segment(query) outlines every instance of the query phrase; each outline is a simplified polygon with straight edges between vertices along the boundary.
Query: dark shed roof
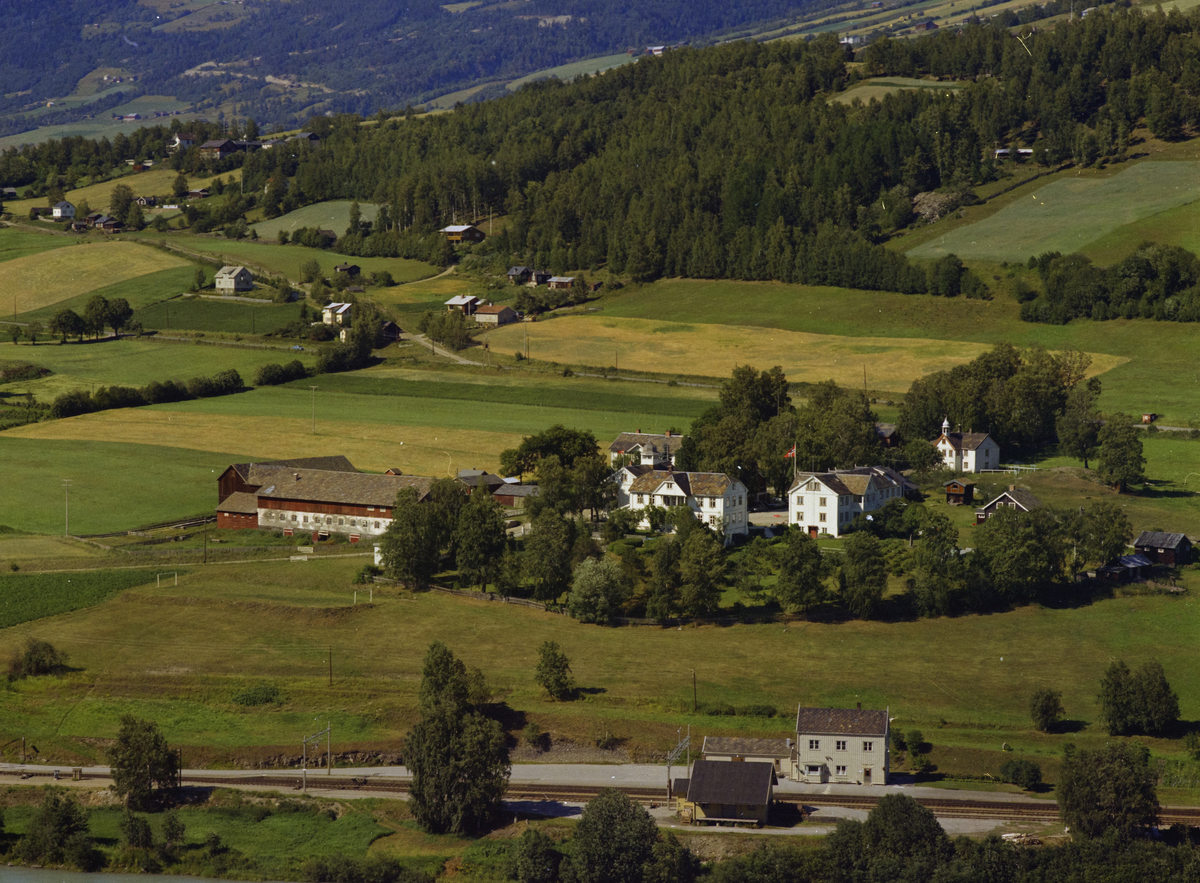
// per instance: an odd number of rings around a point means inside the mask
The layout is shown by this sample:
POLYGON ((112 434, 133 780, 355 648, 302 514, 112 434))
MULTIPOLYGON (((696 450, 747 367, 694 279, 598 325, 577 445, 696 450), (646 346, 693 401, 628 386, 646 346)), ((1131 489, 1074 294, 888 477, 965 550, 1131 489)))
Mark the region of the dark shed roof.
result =
POLYGON ((774 782, 774 766, 765 762, 712 761, 698 760, 693 765, 687 796, 689 802, 701 804, 763 805, 769 803, 771 787, 774 782))
POLYGON ((763 738, 723 737, 705 736, 701 753, 708 754, 766 757, 789 757, 791 751, 790 740, 785 738, 775 739, 763 738))
POLYGON ((1164 549, 1178 549, 1188 539, 1184 533, 1175 533, 1151 531, 1143 531, 1134 542, 1135 548, 1150 547, 1164 549))

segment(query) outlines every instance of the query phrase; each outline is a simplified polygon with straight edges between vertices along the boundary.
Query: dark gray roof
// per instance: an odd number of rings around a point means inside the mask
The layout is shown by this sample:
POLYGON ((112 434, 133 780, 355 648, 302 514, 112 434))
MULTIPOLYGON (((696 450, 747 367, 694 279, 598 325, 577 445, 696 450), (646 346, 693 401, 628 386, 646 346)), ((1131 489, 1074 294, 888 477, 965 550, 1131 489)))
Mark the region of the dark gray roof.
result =
POLYGON ((342 472, 359 472, 344 455, 335 456, 300 458, 269 461, 258 463, 235 464, 231 467, 240 474, 245 481, 252 484, 258 479, 269 479, 271 470, 276 469, 298 468, 342 472))
POLYGON ((492 494, 495 496, 527 497, 536 495, 540 492, 538 486, 534 485, 510 484, 506 483, 496 487, 492 494))
POLYGON ((337 472, 322 470, 284 468, 274 470, 270 483, 263 486, 258 492, 259 497, 285 500, 371 506, 389 508, 394 505, 398 494, 404 488, 415 488, 419 499, 426 496, 434 479, 420 476, 379 475, 355 472, 337 472))
POLYGON ((1006 502, 1016 503, 1017 508, 1027 512, 1041 507, 1042 503, 1035 495, 1024 489, 1017 488, 1004 491, 976 512, 993 513, 1000 505, 1006 502))
POLYGON ((673 455, 683 442, 685 436, 675 433, 670 435, 632 432, 621 432, 608 449, 612 452, 623 452, 628 451, 635 447, 645 447, 649 446, 668 455, 673 455))
POLYGON ((1190 542, 1185 534, 1153 531, 1143 531, 1134 542, 1135 548, 1150 547, 1158 549, 1177 549, 1186 541, 1190 542))
POLYGON ((719 737, 705 736, 701 753, 706 755, 713 754, 749 757, 772 757, 785 758, 790 756, 791 751, 790 740, 786 738, 773 739, 768 738, 719 737))
POLYGON ((798 735, 861 735, 884 736, 888 728, 888 713, 884 711, 853 709, 808 708, 802 706, 798 708, 796 730, 798 735))
POLYGON ((229 495, 215 510, 220 513, 247 514, 257 514, 258 508, 256 495, 252 493, 240 492, 235 492, 229 495))
POLYGON ((764 805, 770 802, 771 789, 775 779, 774 768, 771 763, 762 762, 711 761, 697 760, 693 765, 686 799, 691 803, 704 804, 750 805, 764 805))
POLYGON ((989 438, 989 434, 985 433, 968 433, 953 432, 945 434, 947 439, 956 450, 975 450, 989 438))

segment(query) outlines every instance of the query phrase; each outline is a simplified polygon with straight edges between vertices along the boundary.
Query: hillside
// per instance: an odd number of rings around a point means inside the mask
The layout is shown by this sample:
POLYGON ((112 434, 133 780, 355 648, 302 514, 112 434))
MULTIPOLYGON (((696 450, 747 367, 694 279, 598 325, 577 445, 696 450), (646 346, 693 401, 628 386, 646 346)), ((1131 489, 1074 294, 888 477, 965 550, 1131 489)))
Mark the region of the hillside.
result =
POLYGON ((832 4, 827 0, 750 0, 732 5, 714 0, 661 0, 629 6, 608 0, 576 0, 566 10, 557 2, 439 4, 430 0, 399 5, 381 0, 336 5, 313 0, 251 0, 230 4, 66 0, 51 4, 24 3, 25 14, 0 20, 0 78, 6 85, 0 101, 0 136, 125 112, 150 114, 186 109, 216 117, 219 109, 271 123, 295 121, 326 111, 369 114, 383 107, 401 107, 483 82, 504 82, 583 59, 658 45, 703 41, 748 25, 760 30, 832 4), (141 108, 126 104, 139 94, 163 96, 141 108), (29 41, 30 31, 55 36, 53 53, 42 40, 29 41))

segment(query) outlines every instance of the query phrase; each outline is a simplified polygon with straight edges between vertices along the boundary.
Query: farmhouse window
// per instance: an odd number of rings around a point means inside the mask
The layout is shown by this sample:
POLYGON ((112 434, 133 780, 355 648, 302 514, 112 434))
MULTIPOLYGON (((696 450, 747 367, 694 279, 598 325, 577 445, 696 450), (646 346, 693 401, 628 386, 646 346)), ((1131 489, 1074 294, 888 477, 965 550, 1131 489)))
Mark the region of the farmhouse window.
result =
POLYGON ((815 739, 810 739, 808 744, 809 750, 820 750, 820 744, 819 740, 815 739))
POLYGON ((824 513, 820 513, 819 516, 819 521, 821 522, 825 522, 826 520, 826 514, 824 513))
POLYGON ((333 521, 333 520, 331 516, 327 516, 324 522, 328 525, 332 525, 333 521))
POLYGON ((346 523, 345 522, 344 518, 340 517, 339 516, 337 524, 338 523, 339 525, 343 525, 346 523))
POLYGON ((873 752, 873 741, 863 741, 863 752, 873 752))
POLYGON ((374 528, 377 530, 381 529, 380 528, 380 523, 379 521, 375 521, 374 524, 374 528))
POLYGON ((637 503, 639 504, 643 504, 644 500, 643 499, 644 494, 638 494, 637 497, 637 503))
POLYGON ((297 515, 293 513, 291 516, 291 521, 295 523, 298 519, 297 520, 297 515))
POLYGON ((819 506, 822 507, 826 507, 827 503, 827 499, 826 497, 823 497, 819 498, 819 506))
POLYGON ((375 511, 375 507, 368 507, 368 511, 370 512, 374 512, 375 511))
POLYGON ((839 777, 845 777, 847 774, 847 767, 844 765, 839 765, 835 767, 835 775, 839 777))
POLYGON ((718 516, 714 514, 710 514, 709 519, 709 523, 715 526, 718 522, 718 516))
POLYGON ((308 515, 304 515, 302 519, 303 523, 307 524, 309 520, 309 516, 308 515))
POLYGON ((847 740, 836 740, 836 750, 841 751, 847 750, 847 740))
POLYGON ((820 766, 818 765, 811 764, 807 766, 807 775, 812 776, 820 776, 820 766))

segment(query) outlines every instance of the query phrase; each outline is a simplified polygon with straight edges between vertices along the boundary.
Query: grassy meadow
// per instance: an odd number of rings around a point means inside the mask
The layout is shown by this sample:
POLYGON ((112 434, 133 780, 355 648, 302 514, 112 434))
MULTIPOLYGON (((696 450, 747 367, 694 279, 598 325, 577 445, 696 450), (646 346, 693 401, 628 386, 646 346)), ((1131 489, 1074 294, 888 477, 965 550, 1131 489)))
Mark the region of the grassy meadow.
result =
POLYGON ((80 243, 72 246, 69 254, 61 254, 55 249, 4 261, 5 293, 14 304, 14 313, 19 314, 42 310, 95 290, 100 282, 112 285, 162 271, 190 266, 187 262, 174 255, 133 242, 122 241, 80 243))
MULTIPOLYGON (((131 167, 113 179, 67 191, 64 198, 76 206, 85 199, 92 211, 104 211, 108 209, 112 189, 119 184, 128 185, 133 191, 135 196, 150 195, 169 196, 179 172, 162 165, 140 172, 133 172, 131 167)), ((30 208, 48 205, 44 197, 5 202, 5 210, 18 218, 26 217, 30 208)), ((235 182, 240 181, 242 170, 236 169, 218 176, 194 176, 189 178, 189 185, 194 189, 209 188, 217 177, 235 182)), ((155 211, 151 209, 147 211, 148 217, 152 217, 155 211)), ((9 139, 0 138, 0 146, 9 139)))
MULTIPOLYGON (((168 330, 174 329, 249 335, 269 333, 297 320, 300 308, 299 304, 263 304, 222 302, 193 297, 180 297, 151 303, 135 312, 135 320, 142 323, 145 328, 168 330)), ((189 276, 195 275, 189 270, 189 276)))
MULTIPOLYGON (((280 230, 290 233, 299 228, 306 227, 332 230, 340 236, 348 228, 350 208, 353 202, 349 200, 333 200, 305 206, 274 219, 258 222, 252 226, 262 239, 275 240, 280 230)), ((360 203, 360 211, 362 220, 373 222, 378 214, 378 206, 370 203, 360 203)))
MULTIPOLYGON (((39 322, 46 327, 54 315, 62 309, 71 309, 82 315, 88 301, 94 296, 99 295, 109 299, 124 297, 135 311, 134 321, 143 321, 140 311, 167 298, 172 298, 192 287, 195 273, 195 266, 181 262, 180 266, 148 273, 134 278, 92 289, 49 305, 26 311, 17 316, 16 320, 23 323, 39 322)), ((150 329, 156 326, 146 325, 150 329)))
MULTIPOLYGON (((25 682, 0 697, 0 735, 24 732, 57 757, 88 757, 88 738, 111 736, 125 711, 156 718, 171 742, 200 759, 288 744, 316 717, 334 723, 335 742, 394 746, 414 719, 421 659, 430 641, 443 640, 469 664, 482 666, 517 726, 534 718, 557 738, 588 740, 608 731, 648 758, 666 749, 682 724, 701 734, 784 735, 794 704, 887 707, 902 727, 922 727, 943 773, 995 774, 1005 741, 1021 756, 1054 759, 1068 740, 1087 745, 1107 738, 1097 724, 1096 684, 1112 657, 1134 664, 1161 658, 1188 721, 1200 716, 1200 651, 1193 640, 1200 609, 1192 596, 1116 598, 1064 609, 1029 607, 1002 614, 906 622, 795 623, 752 626, 612 629, 578 624, 567 617, 494 603, 375 586, 374 603, 353 604, 352 576, 360 564, 355 559, 233 565, 190 570, 175 586, 131 588, 104 605, 13 627, 0 634, 0 654, 34 634, 66 650, 77 673, 25 682), (587 698, 567 703, 549 703, 534 682, 535 647, 545 640, 556 640, 569 656, 577 683, 591 690, 587 698), (1028 721, 1028 697, 1041 686, 1063 690, 1067 715, 1083 729, 1068 735, 1036 734, 1028 721), (690 712, 692 668, 696 671, 700 703, 765 704, 781 709, 780 718, 714 718, 690 712), (244 708, 231 702, 238 690, 264 681, 278 686, 284 698, 279 706, 244 708), (335 687, 325 685, 332 646, 335 687)), ((1149 740, 1156 753, 1179 750, 1169 741, 1149 740)))
POLYGON ((1115 175, 1103 175, 1091 172, 1060 178, 1035 189, 1026 199, 1010 203, 989 217, 928 240, 907 252, 911 258, 937 258, 952 252, 965 260, 1025 262, 1029 257, 1047 251, 1075 252, 1127 225, 1134 224, 1200 199, 1200 162, 1140 162, 1120 169, 1115 175))

